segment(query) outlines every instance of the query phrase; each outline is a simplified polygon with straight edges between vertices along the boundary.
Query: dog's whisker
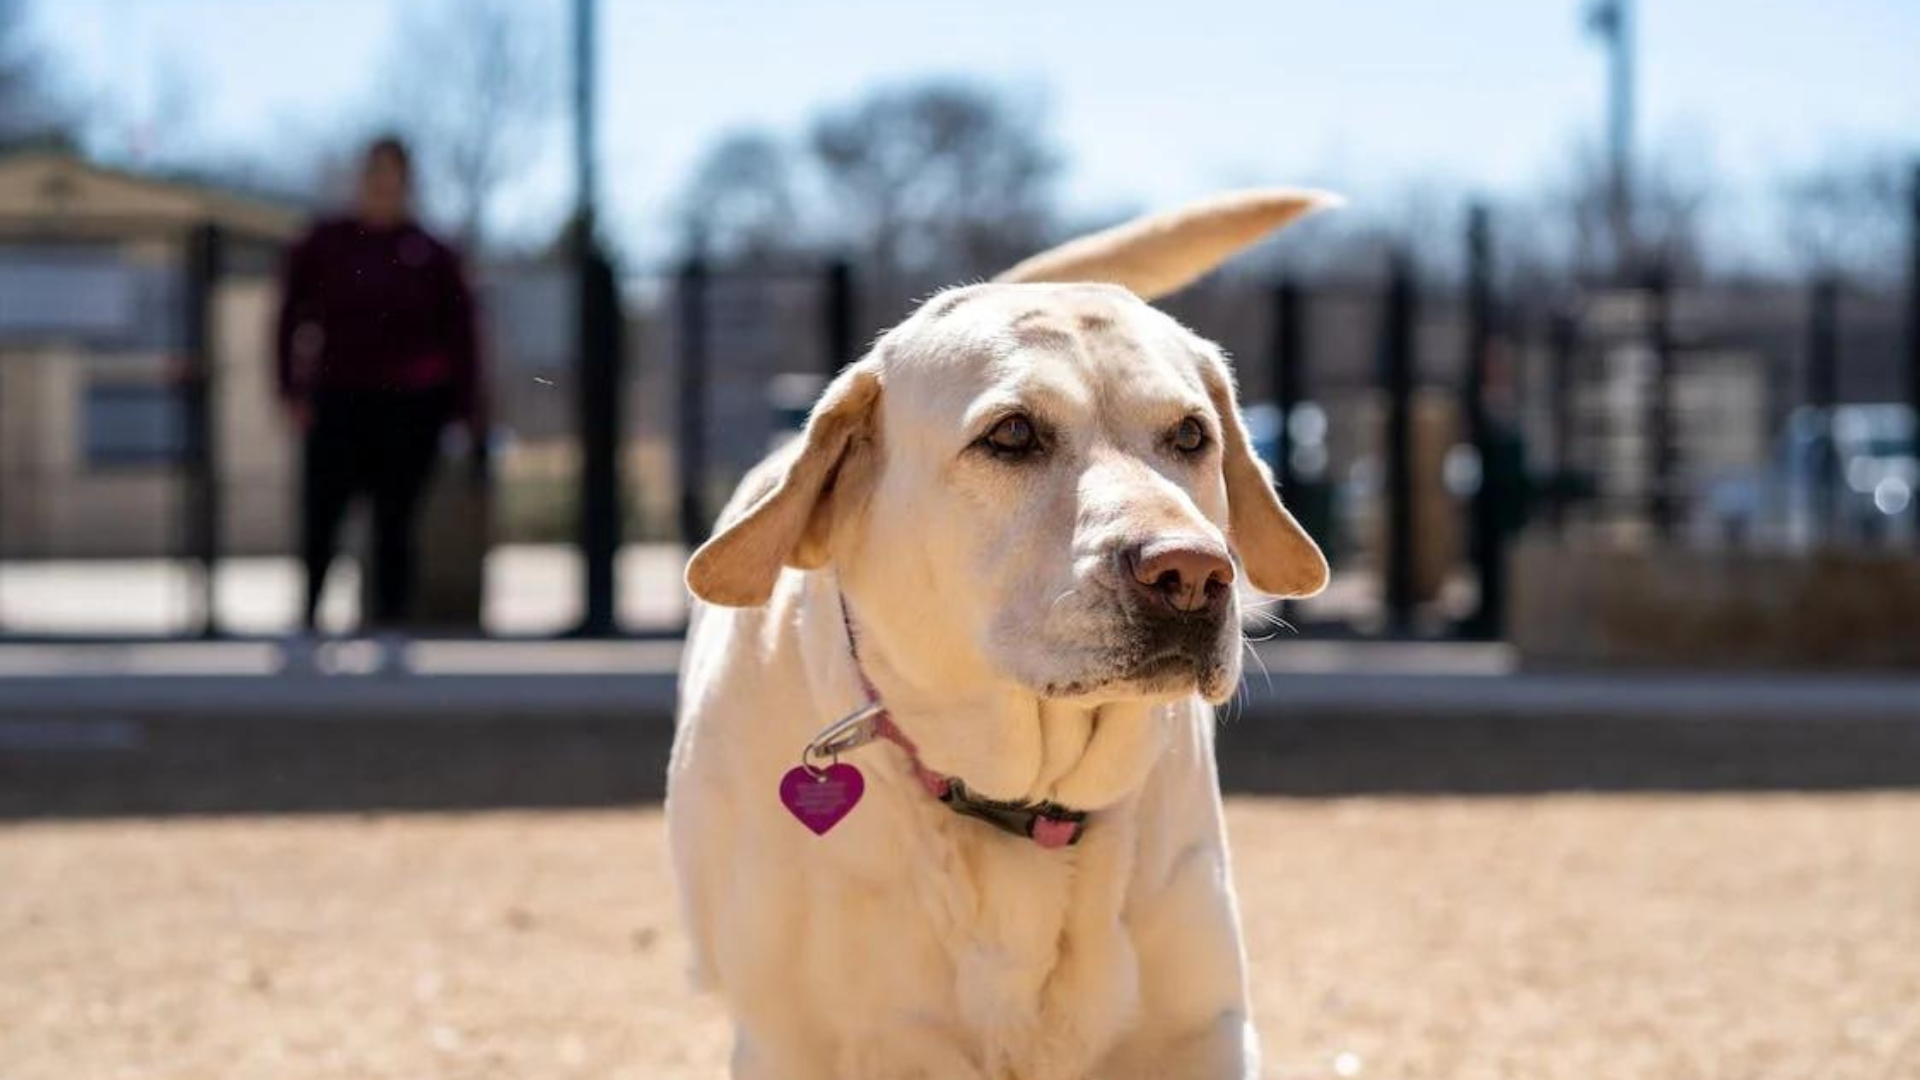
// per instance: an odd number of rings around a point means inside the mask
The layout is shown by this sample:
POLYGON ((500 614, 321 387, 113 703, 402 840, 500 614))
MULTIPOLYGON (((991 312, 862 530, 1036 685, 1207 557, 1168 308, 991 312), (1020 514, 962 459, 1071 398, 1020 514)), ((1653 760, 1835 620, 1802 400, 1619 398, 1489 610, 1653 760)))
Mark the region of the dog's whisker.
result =
POLYGON ((1254 642, 1243 637, 1243 646, 1259 668, 1265 682, 1266 688, 1269 694, 1272 692, 1273 686, 1272 674, 1258 650, 1254 646, 1254 642))

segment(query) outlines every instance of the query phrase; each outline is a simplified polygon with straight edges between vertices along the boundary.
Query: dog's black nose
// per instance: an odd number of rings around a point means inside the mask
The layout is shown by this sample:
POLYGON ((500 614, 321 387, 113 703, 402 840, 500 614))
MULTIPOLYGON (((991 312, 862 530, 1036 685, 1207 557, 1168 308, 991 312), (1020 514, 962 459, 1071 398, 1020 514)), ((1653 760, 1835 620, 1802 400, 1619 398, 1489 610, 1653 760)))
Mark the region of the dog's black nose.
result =
POLYGON ((1198 536, 1177 536, 1157 539, 1128 549, 1123 556, 1125 576, 1143 598, 1160 610, 1182 615, 1218 614, 1227 604, 1235 574, 1230 558, 1217 544, 1198 536))

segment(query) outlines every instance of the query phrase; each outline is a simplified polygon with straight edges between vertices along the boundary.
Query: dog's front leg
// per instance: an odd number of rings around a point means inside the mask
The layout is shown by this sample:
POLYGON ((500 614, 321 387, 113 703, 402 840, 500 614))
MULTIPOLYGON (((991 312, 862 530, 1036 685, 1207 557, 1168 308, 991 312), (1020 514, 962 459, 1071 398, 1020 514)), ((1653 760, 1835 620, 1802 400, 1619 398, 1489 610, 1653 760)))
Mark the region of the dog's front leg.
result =
POLYGON ((789 1025, 755 1028, 750 1025, 738 1026, 730 1067, 731 1080, 989 1080, 977 1060, 944 1029, 907 1016, 872 1016, 846 1026, 816 1027, 801 1031, 789 1025))
POLYGON ((1140 1007, 1127 1035, 1107 1058, 1098 1076, 1126 1080, 1173 1076, 1189 1080, 1237 1080, 1258 1076, 1258 1043, 1249 1018, 1245 960, 1217 796, 1211 779, 1211 754, 1197 758, 1209 768, 1187 777, 1185 800, 1175 797, 1164 803, 1148 802, 1143 811, 1162 824, 1187 820, 1187 842, 1172 849, 1165 863, 1149 862, 1130 902, 1126 922, 1139 958, 1140 1007))
POLYGON ((1130 1038, 1112 1053, 1098 1075, 1101 1080, 1163 1080, 1177 1077, 1198 1080, 1255 1080, 1258 1074, 1258 1045, 1248 1018, 1237 1010, 1218 1015, 1209 1023, 1182 1031, 1165 1031, 1146 1038, 1130 1038))
POLYGON ((1247 1007, 1239 931, 1230 896, 1218 886, 1220 866, 1213 852, 1197 852, 1148 912, 1139 912, 1136 941, 1140 956, 1141 1005, 1135 1022, 1096 1074, 1103 1080, 1145 1080, 1176 1077, 1185 1080, 1251 1080, 1258 1075, 1258 1045, 1247 1007))
POLYGON ((852 1032, 840 1052, 836 1076, 845 1080, 990 1080, 975 1055, 969 1053, 944 1026, 907 1016, 879 1017, 866 1030, 852 1032))

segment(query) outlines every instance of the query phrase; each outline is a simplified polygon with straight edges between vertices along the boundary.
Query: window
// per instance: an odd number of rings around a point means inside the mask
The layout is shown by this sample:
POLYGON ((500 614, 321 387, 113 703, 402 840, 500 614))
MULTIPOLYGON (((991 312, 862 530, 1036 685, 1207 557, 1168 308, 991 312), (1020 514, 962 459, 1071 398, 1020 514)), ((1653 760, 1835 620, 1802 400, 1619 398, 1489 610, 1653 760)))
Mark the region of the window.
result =
POLYGON ((178 462, 185 453, 185 420, 183 399, 174 387, 148 383, 101 383, 87 388, 83 421, 86 460, 89 468, 178 462))
POLYGON ((143 294, 159 286, 158 271, 129 265, 112 246, 61 246, 0 244, 0 339, 34 341, 50 337, 92 341, 117 341, 129 338, 141 324, 143 294))

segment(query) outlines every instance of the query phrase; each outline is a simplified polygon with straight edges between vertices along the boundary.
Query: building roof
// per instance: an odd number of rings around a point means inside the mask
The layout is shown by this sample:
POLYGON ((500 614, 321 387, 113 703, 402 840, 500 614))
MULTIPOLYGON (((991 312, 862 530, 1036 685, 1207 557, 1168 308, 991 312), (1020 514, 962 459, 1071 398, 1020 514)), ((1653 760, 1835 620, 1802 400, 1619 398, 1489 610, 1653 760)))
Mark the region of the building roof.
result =
POLYGON ((148 175, 100 165, 62 147, 34 147, 0 153, 0 239, 75 235, 129 237, 168 233, 209 222, 241 234, 264 239, 290 239, 309 216, 305 207, 197 181, 148 175))

